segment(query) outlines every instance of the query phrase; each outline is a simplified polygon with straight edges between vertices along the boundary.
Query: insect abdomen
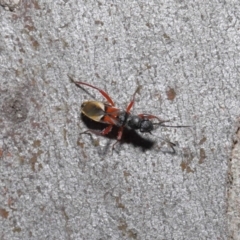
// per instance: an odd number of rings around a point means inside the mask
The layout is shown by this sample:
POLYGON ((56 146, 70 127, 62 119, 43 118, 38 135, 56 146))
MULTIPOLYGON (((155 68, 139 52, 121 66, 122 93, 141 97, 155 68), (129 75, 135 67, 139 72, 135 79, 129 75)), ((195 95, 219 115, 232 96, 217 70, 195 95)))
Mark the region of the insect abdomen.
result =
POLYGON ((99 122, 104 117, 105 113, 105 108, 104 103, 96 101, 85 101, 81 106, 81 111, 84 115, 93 120, 99 122))

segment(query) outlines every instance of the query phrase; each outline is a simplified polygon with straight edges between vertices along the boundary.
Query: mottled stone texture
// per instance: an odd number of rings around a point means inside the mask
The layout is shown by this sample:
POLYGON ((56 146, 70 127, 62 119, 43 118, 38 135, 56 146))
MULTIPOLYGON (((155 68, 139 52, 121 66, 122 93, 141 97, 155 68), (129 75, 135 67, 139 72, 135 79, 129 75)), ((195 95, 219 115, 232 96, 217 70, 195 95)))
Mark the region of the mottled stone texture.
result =
POLYGON ((197 240, 201 239, 222 240, 229 238, 239 239, 239 157, 236 148, 237 141, 235 135, 238 129, 240 98, 239 17, 240 5, 238 1, 132 1, 50 1, 19 1, 12 11, 8 11, 3 3, 0 12, 0 201, 0 239, 65 239, 154 239, 197 240), (190 128, 169 128, 156 126, 152 134, 142 134, 138 132, 124 131, 123 141, 112 151, 117 129, 105 137, 80 133, 90 128, 100 129, 105 127, 80 116, 81 102, 92 99, 104 101, 103 97, 95 90, 87 88, 78 88, 69 81, 68 74, 106 90, 119 108, 125 109, 137 87, 142 86, 137 94, 133 114, 147 113, 156 115, 165 120, 171 120, 168 125, 190 125, 190 128), (176 144, 174 155, 164 139, 176 144))

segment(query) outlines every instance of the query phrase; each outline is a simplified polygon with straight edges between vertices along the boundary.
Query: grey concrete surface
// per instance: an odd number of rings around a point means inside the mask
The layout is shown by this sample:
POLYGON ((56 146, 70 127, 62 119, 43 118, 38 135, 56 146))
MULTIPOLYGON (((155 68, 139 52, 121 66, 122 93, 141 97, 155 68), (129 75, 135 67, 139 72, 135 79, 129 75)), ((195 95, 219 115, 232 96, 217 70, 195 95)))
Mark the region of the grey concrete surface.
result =
POLYGON ((7 8, 1 1, 0 16, 0 168, 0 240, 31 239, 190 239, 239 239, 239 169, 236 159, 237 132, 239 124, 239 76, 240 60, 239 56, 240 28, 239 22, 240 2, 234 1, 89 1, 16 1, 14 7, 7 8), (93 126, 92 122, 80 118, 80 107, 82 102, 93 97, 102 102, 104 98, 95 90, 85 88, 89 94, 69 81, 67 74, 71 74, 77 79, 93 84, 107 91, 120 109, 126 108, 136 88, 141 85, 141 89, 137 94, 133 113, 150 113, 171 121, 171 125, 191 125, 191 128, 170 128, 156 127, 152 134, 125 132, 123 141, 111 152, 114 137, 91 136, 78 134, 93 126), (169 152, 170 148, 161 138, 177 143, 175 155, 169 152))

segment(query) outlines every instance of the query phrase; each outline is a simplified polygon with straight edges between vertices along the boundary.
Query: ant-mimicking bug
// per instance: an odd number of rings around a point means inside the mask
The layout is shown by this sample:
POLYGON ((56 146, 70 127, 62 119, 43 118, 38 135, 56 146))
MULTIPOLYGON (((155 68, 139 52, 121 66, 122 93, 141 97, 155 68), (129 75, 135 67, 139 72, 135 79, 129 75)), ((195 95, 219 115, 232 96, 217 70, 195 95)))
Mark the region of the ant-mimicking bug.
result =
MULTIPOLYGON (((136 115, 129 113, 134 104, 135 100, 135 96, 139 89, 139 86, 134 93, 132 99, 125 110, 122 110, 116 107, 113 101, 109 95, 104 91, 99 88, 87 83, 79 81, 75 81, 69 74, 68 78, 79 87, 83 85, 90 87, 99 91, 103 97, 107 100, 108 103, 104 103, 99 101, 92 100, 88 101, 82 103, 81 107, 81 111, 85 116, 94 121, 109 125, 101 131, 87 130, 82 133, 90 132, 88 131, 98 134, 102 135, 106 135, 111 132, 114 125, 119 128, 117 136, 117 140, 112 147, 114 149, 115 144, 121 140, 124 128, 126 128, 134 130, 138 130, 143 133, 150 133, 154 129, 153 125, 159 125, 165 127, 173 127, 177 128, 182 127, 190 127, 188 126, 172 126, 164 125, 165 122, 169 122, 169 120, 163 120, 158 117, 154 115, 148 114, 144 114, 144 113, 136 115), (153 119, 156 119, 160 122, 156 123, 152 122, 153 119)), ((162 140, 166 141, 170 146, 175 154, 175 150, 174 148, 175 144, 165 139, 162 140)))

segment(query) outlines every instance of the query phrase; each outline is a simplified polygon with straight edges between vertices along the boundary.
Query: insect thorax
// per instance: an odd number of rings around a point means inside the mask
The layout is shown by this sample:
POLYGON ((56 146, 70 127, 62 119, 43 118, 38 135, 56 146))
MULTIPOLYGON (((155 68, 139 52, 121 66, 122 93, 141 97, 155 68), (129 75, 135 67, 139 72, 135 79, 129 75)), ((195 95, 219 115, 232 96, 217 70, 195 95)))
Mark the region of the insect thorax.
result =
POLYGON ((125 111, 120 111, 118 117, 117 116, 118 121, 118 125, 117 126, 121 127, 126 125, 127 122, 130 115, 130 114, 125 111))

